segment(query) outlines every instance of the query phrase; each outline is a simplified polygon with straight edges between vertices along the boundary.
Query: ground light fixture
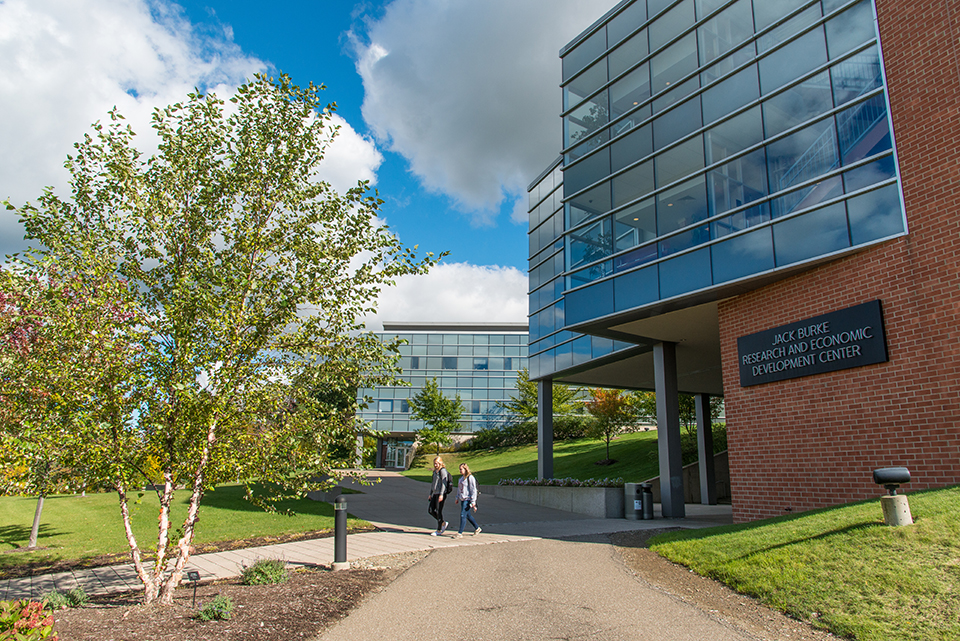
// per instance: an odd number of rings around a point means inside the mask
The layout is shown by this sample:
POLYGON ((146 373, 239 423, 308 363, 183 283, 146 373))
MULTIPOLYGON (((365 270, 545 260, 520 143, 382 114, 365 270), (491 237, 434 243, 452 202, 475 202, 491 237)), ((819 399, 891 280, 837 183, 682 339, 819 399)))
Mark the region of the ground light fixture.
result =
POLYGON ((909 470, 905 467, 876 468, 873 472, 873 481, 887 489, 888 494, 881 497, 881 504, 885 524, 893 526, 909 525, 913 523, 907 497, 903 495, 898 495, 897 490, 900 485, 911 481, 909 470))

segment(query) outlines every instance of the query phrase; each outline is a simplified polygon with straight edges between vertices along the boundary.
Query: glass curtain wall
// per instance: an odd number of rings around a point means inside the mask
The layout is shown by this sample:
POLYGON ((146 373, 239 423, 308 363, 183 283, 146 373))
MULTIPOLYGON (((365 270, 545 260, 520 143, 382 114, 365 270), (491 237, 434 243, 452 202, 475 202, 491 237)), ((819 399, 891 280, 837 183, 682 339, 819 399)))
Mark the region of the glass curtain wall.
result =
POLYGON ((496 404, 514 395, 518 371, 527 367, 527 334, 515 333, 387 333, 379 334, 386 340, 398 337, 408 342, 400 347, 402 378, 410 387, 382 387, 360 390, 360 396, 371 399, 367 408, 359 413, 360 418, 371 423, 373 429, 377 431, 411 433, 423 427, 423 423, 410 417, 409 397, 417 396, 429 379, 436 379, 442 392, 450 399, 459 394, 464 407, 459 433, 468 433, 498 424, 507 418, 496 404))
MULTIPOLYGON (((621 6, 603 23, 562 51, 564 152, 559 165, 531 190, 531 344, 539 340, 533 354, 571 337, 549 334, 570 324, 671 298, 881 241, 906 232, 871 0, 679 0, 639 0, 621 6)), ((543 372, 563 368, 555 361, 543 372)))

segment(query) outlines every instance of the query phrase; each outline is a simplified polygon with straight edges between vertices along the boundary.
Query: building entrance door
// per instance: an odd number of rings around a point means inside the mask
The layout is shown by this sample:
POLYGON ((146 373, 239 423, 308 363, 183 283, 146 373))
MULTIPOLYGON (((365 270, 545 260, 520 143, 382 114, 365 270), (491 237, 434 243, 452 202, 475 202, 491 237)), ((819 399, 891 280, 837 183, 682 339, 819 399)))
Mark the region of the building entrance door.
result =
POLYGON ((406 469, 406 460, 411 448, 407 445, 389 444, 387 446, 386 461, 385 466, 393 468, 406 469))

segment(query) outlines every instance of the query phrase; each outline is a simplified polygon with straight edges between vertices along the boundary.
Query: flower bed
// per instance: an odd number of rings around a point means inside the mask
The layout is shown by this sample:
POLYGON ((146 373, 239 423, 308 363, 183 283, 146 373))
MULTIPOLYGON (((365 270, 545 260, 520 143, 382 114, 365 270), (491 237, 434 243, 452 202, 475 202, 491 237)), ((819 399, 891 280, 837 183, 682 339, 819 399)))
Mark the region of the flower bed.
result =
POLYGON ((512 479, 500 479, 498 486, 534 486, 567 487, 606 488, 622 488, 624 485, 624 480, 618 477, 612 479, 608 478, 600 479, 587 479, 583 480, 571 478, 527 479, 520 478, 512 479))

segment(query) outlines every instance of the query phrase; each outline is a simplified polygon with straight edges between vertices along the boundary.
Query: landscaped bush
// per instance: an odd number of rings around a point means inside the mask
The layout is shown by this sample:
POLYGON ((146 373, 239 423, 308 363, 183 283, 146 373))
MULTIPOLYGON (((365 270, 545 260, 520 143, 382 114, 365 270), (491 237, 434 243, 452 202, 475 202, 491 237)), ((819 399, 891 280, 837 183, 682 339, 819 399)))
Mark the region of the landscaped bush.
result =
POLYGON ((81 607, 87 604, 89 600, 87 595, 83 588, 78 586, 66 592, 62 592, 58 590, 54 590, 44 595, 42 599, 51 609, 56 610, 64 609, 68 607, 81 607))
POLYGON ((58 635, 53 630, 54 618, 51 610, 46 607, 44 603, 25 600, 15 600, 13 601, 0 601, 0 641, 33 641, 39 639, 57 639, 58 635))
POLYGON ((564 487, 605 487, 615 488, 624 486, 624 479, 619 478, 589 479, 582 480, 571 478, 531 479, 500 479, 498 485, 505 486, 541 486, 564 487))
POLYGON ((284 583, 288 577, 285 561, 278 559, 260 559, 251 566, 244 568, 241 577, 241 582, 245 585, 263 585, 284 583))
POLYGON ((218 595, 212 600, 201 608, 197 614, 197 618, 202 621, 223 620, 230 619, 234 606, 231 598, 222 595, 218 595))
MULTIPOLYGON (((508 424, 498 427, 481 430, 475 433, 472 439, 465 444, 464 449, 472 451, 483 450, 493 448, 532 444, 537 442, 537 419, 529 419, 524 421, 508 424)), ((554 417, 554 440, 558 441, 585 437, 589 425, 596 420, 587 415, 564 415, 554 417)))

